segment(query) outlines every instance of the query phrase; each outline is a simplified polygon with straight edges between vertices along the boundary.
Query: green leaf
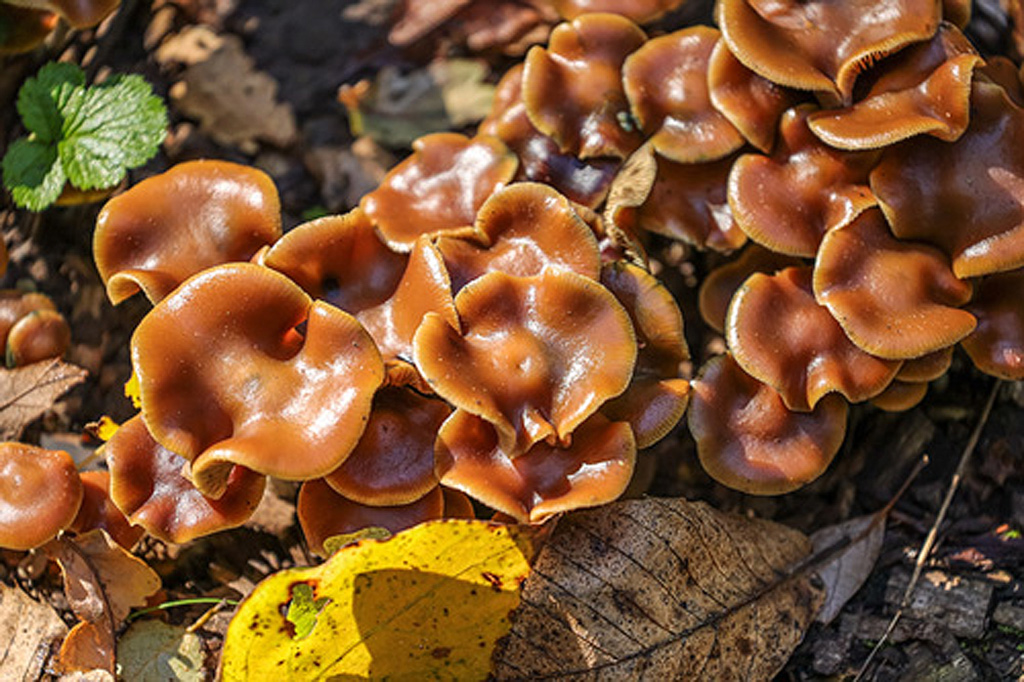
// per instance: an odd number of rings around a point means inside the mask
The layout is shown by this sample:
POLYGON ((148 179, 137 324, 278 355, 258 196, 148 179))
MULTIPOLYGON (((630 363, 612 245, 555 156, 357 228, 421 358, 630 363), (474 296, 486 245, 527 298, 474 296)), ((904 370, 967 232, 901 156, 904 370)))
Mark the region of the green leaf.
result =
POLYGON ((184 626, 173 626, 154 620, 144 620, 133 624, 119 640, 117 646, 117 658, 119 670, 119 678, 136 682, 165 682, 172 679, 181 682, 201 682, 209 677, 204 667, 204 654, 200 636, 188 632, 184 626))
POLYGON ((292 590, 292 599, 289 605, 286 618, 295 627, 294 640, 304 639, 312 633, 320 613, 331 600, 326 597, 313 600, 313 587, 307 583, 297 583, 292 590))
POLYGON ((63 168, 58 161, 57 148, 52 144, 29 138, 20 138, 13 143, 4 157, 2 165, 4 185, 11 190, 15 203, 20 207, 35 211, 41 211, 56 201, 64 187, 66 178, 63 168))
POLYGON ((128 169, 144 164, 156 153, 166 134, 167 114, 162 100, 153 93, 149 84, 139 75, 114 77, 102 85, 71 93, 63 108, 63 138, 58 145, 58 154, 68 178, 77 188, 85 190, 109 187, 120 181, 128 169))
POLYGON ((73 64, 51 62, 42 67, 35 77, 27 79, 18 94, 17 109, 26 128, 43 142, 52 142, 60 139, 63 120, 61 110, 73 92, 85 88, 85 75, 81 68, 73 64))

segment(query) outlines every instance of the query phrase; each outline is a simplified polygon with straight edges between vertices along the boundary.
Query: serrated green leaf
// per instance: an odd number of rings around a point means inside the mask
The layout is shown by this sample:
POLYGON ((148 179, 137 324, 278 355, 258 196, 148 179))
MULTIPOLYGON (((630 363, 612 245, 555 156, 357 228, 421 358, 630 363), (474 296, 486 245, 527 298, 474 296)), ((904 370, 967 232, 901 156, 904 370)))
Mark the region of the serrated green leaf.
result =
POLYGON ((51 62, 42 67, 35 77, 27 79, 18 92, 17 109, 26 128, 44 142, 53 142, 60 138, 63 120, 61 112, 71 94, 76 90, 85 89, 85 75, 81 68, 73 64, 51 62))
POLYGON ((149 84, 141 76, 129 75, 114 78, 103 84, 71 95, 64 108, 63 138, 58 146, 58 153, 68 178, 77 187, 84 190, 109 187, 120 181, 128 169, 145 163, 156 153, 166 134, 167 116, 163 101, 153 93, 149 84))
POLYGON ((304 639, 312 633, 320 613, 331 600, 325 597, 313 600, 313 587, 306 583, 299 583, 293 586, 292 599, 288 608, 286 618, 294 627, 294 640, 304 639))
POLYGON ((52 144, 29 138, 21 138, 12 143, 3 160, 2 166, 4 183, 10 190, 16 204, 20 207, 35 211, 40 211, 51 205, 59 196, 65 185, 66 177, 62 167, 58 160, 56 147, 52 144))

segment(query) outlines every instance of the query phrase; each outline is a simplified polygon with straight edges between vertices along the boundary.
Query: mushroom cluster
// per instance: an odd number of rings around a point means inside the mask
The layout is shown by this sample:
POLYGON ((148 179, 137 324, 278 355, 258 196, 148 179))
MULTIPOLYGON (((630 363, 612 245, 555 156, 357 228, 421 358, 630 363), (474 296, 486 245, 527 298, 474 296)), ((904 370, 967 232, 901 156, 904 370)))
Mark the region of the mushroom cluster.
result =
POLYGON ((300 482, 298 517, 313 550, 322 551, 324 539, 369 525, 397 529, 431 518, 472 515, 471 497, 520 522, 540 522, 559 511, 611 501, 622 493, 631 478, 637 451, 661 439, 683 416, 689 395, 682 316, 668 291, 647 271, 623 259, 599 216, 544 184, 514 181, 519 159, 498 138, 482 134, 472 138, 447 133, 428 136, 352 211, 307 222, 282 235, 277 193, 261 172, 226 162, 192 161, 144 181, 107 203, 98 220, 93 250, 109 296, 115 303, 141 290, 154 305, 132 336, 131 355, 141 410, 103 446, 111 475, 111 498, 130 520, 162 539, 179 542, 245 521, 261 495, 266 476, 300 482))
POLYGON ((71 27, 78 29, 95 26, 120 6, 120 0, 0 0, 0 56, 27 52, 41 44, 62 19, 71 27))

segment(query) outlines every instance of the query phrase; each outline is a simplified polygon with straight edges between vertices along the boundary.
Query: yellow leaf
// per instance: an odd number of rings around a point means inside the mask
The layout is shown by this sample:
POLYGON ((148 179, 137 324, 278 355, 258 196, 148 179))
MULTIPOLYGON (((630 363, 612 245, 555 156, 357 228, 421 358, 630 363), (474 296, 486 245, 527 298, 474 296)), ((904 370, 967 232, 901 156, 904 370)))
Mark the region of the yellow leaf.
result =
POLYGON ((125 384, 123 390, 126 397, 130 399, 133 405, 137 409, 141 409, 141 395, 138 377, 133 368, 132 372, 128 380, 125 384))
POLYGON ((345 547, 320 566, 279 572, 262 582, 243 603, 228 628, 221 662, 222 680, 277 679, 295 681, 343 676, 367 677, 481 679, 489 675, 492 647, 510 628, 509 613, 519 605, 521 586, 529 573, 536 531, 523 527, 451 519, 422 524, 383 541, 367 540, 345 547), (306 609, 312 629, 298 637, 293 623, 285 617, 294 599, 316 603, 317 609, 306 609))

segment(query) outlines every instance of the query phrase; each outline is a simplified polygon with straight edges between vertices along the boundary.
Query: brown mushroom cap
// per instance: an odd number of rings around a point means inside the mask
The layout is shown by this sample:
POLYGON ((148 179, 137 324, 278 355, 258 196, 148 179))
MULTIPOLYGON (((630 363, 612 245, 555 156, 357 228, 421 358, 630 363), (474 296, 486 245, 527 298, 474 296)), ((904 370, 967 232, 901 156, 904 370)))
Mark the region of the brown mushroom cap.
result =
POLYGON ((900 381, 911 383, 926 383, 937 379, 946 373, 952 362, 954 346, 950 346, 916 358, 904 361, 895 378, 900 381))
POLYGON ((987 57, 984 63, 976 69, 976 77, 989 80, 1003 88, 1012 102, 1019 106, 1024 106, 1024 86, 1020 68, 1009 58, 997 55, 987 57))
POLYGON ((1024 294, 1024 269, 985 277, 977 286, 974 297, 968 308, 978 319, 977 329, 962 341, 964 349, 978 368, 987 374, 1013 381, 1024 379, 1024 294))
POLYGON ((971 17, 972 5, 971 0, 942 0, 942 7, 943 19, 953 24, 962 29, 969 23, 971 17))
POLYGON ((455 133, 437 133, 424 136, 413 142, 413 154, 390 170, 379 187, 362 198, 360 205, 392 249, 404 252, 410 251, 419 236, 465 231, 473 223, 477 210, 490 195, 512 180, 516 172, 518 160, 502 141, 490 135, 481 135, 471 138, 455 133))
POLYGON ((717 22, 730 49, 746 66, 771 81, 800 90, 813 90, 849 103, 857 76, 875 61, 910 44, 931 38, 941 21, 941 5, 933 0, 848 0, 810 3, 797 0, 720 0, 716 6, 717 22))
POLYGON ((568 19, 574 19, 584 14, 597 13, 611 13, 624 16, 637 23, 646 23, 656 20, 668 12, 684 5, 688 0, 552 0, 553 5, 561 17, 568 19))
POLYGON ((853 221, 861 212, 877 203, 868 186, 869 173, 879 158, 876 152, 844 152, 826 146, 808 129, 807 118, 816 109, 811 105, 801 105, 787 111, 782 117, 776 147, 770 157, 757 154, 744 155, 736 161, 729 176, 728 199, 736 223, 753 240, 781 253, 814 258, 823 234, 853 221))
POLYGON ((547 268, 539 275, 521 278, 494 271, 468 284, 455 298, 462 329, 454 328, 435 313, 426 316, 416 334, 413 345, 416 364, 432 388, 447 401, 496 425, 502 450, 512 457, 524 452, 541 439, 568 443, 571 432, 606 401, 627 389, 637 353, 633 327, 626 312, 611 293, 595 281, 564 269, 547 268))
POLYGON ((36 310, 20 318, 11 328, 7 336, 6 349, 7 366, 18 367, 49 359, 58 358, 64 355, 71 343, 71 330, 61 313, 51 310, 36 310))
POLYGON ((15 442, 2 442, 0 446, 0 547, 16 550, 29 550, 45 544, 73 522, 80 506, 83 495, 82 485, 73 460, 66 452, 49 450, 15 442))
POLYGON ((927 134, 946 141, 953 141, 961 135, 968 125, 972 73, 983 61, 960 31, 950 24, 944 24, 930 41, 909 47, 873 68, 870 88, 857 102, 845 108, 823 110, 811 114, 808 120, 809 126, 819 138, 831 146, 846 149, 873 149, 890 145, 918 134, 927 134))
POLYGON ((678 163, 692 163, 713 161, 727 156, 743 145, 744 139, 728 119, 712 106, 708 90, 708 64, 711 53, 720 35, 716 29, 704 26, 695 26, 649 40, 626 58, 622 68, 623 86, 633 114, 658 154, 678 163))
POLYGON ((124 423, 103 447, 110 471, 110 498, 132 523, 137 524, 154 536, 166 542, 181 543, 222 530, 239 526, 250 518, 262 498, 266 478, 243 467, 234 467, 228 477, 223 494, 216 500, 201 494, 183 472, 187 464, 185 459, 160 445, 153 439, 139 415, 124 423))
POLYGON ((606 156, 623 159, 640 145, 640 132, 623 126, 629 117, 629 105, 622 87, 621 68, 626 57, 644 44, 647 35, 634 23, 617 14, 586 14, 557 26, 552 32, 547 48, 534 47, 527 54, 523 76, 522 95, 530 120, 539 131, 555 140, 561 151, 571 153, 582 159, 606 156))
POLYGON ((99 214, 93 240, 95 263, 112 302, 119 303, 141 289, 153 304, 158 302, 189 277, 208 267, 228 262, 248 260, 261 246, 273 243, 281 234, 280 202, 273 181, 263 172, 251 167, 220 161, 193 161, 180 164, 163 173, 144 180, 108 202, 99 214))
POLYGON ((924 241, 940 246, 951 258, 954 273, 961 278, 974 277, 1024 266, 1024 156, 1018 152, 1024 145, 1024 109, 1014 104, 1002 88, 993 83, 975 79, 971 99, 971 119, 967 130, 953 143, 924 138, 888 149, 871 175, 871 185, 896 237, 924 241))
POLYGON ((29 8, 12 6, 5 3, 0 3, 0 27, 5 28, 0 37, 0 56, 5 55, 18 54, 29 51, 40 45, 59 23, 59 16, 49 11, 29 8))
POLYGON ((370 409, 372 396, 384 379, 383 363, 371 338, 354 318, 324 302, 313 302, 296 284, 272 270, 244 262, 213 267, 190 279, 159 304, 140 323, 132 339, 132 362, 139 381, 143 418, 157 442, 191 461, 193 481, 202 492, 216 498, 235 464, 293 481, 325 475, 339 466, 358 441, 370 409), (304 322, 306 327, 301 334, 295 328, 304 322))
POLYGON ((756 273, 747 280, 732 299, 726 323, 726 337, 735 360, 747 373, 778 391, 788 409, 803 412, 811 411, 826 394, 837 392, 851 402, 860 402, 878 395, 892 382, 902 363, 872 356, 857 347, 849 338, 827 308, 816 301, 812 287, 812 267, 790 267, 774 275, 756 273))
POLYGON ((65 19, 71 27, 79 29, 97 25, 120 6, 122 0, 4 0, 10 4, 47 10, 57 13, 65 19))
POLYGON ((901 412, 909 410, 921 402, 927 393, 928 387, 928 382, 909 382, 896 379, 880 394, 871 399, 871 404, 880 409, 889 412, 901 412))
POLYGON ((698 304, 702 319, 715 331, 724 332, 728 307, 735 293, 749 276, 757 272, 771 274, 788 267, 800 265, 804 262, 798 258, 773 251, 751 241, 737 258, 714 269, 704 278, 699 289, 698 304))
POLYGON ((817 300, 828 308, 853 342, 868 353, 885 359, 909 359, 919 357, 954 344, 969 334, 976 326, 975 317, 961 307, 971 298, 972 288, 970 283, 957 279, 949 267, 948 260, 939 250, 924 244, 903 241, 893 238, 879 210, 869 210, 849 225, 826 234, 819 251, 814 271, 813 285, 817 300))
POLYGON ((476 238, 440 237, 437 246, 444 259, 456 292, 472 280, 490 271, 499 271, 518 276, 538 275, 547 265, 559 266, 596 280, 600 271, 600 255, 597 241, 591 228, 581 219, 568 199, 550 187, 535 183, 516 183, 492 195, 481 208, 476 219, 476 238))
POLYGON ((636 265, 620 262, 606 265, 602 270, 601 282, 625 308, 633 324, 639 349, 633 376, 626 392, 601 406, 601 413, 613 421, 630 423, 638 450, 648 447, 664 437, 682 419, 689 397, 689 383, 682 373, 690 358, 684 334, 682 314, 668 289, 652 275, 636 265))
POLYGON ((140 526, 132 525, 121 511, 110 498, 110 472, 101 470, 81 472, 80 477, 83 489, 83 498, 77 514, 69 529, 80 534, 96 529, 104 529, 116 543, 127 549, 131 549, 145 533, 145 529, 140 526))
POLYGON ((385 387, 377 393, 366 429, 351 455, 335 470, 324 477, 327 483, 339 493, 350 500, 369 506, 394 506, 408 504, 422 497, 438 484, 434 471, 434 442, 438 430, 452 410, 444 401, 424 397, 406 388, 385 387))
POLYGON ((311 550, 320 555, 325 555, 323 542, 333 536, 350 534, 365 528, 382 527, 394 534, 425 521, 441 518, 444 514, 445 497, 440 486, 435 486, 424 496, 408 504, 396 506, 367 506, 348 500, 337 492, 321 478, 303 482, 299 492, 296 511, 302 529, 311 550))
POLYGON ((715 356, 704 365, 692 383, 692 396, 688 414, 689 428, 696 442, 698 455, 705 470, 720 483, 749 494, 762 495, 783 494, 803 486, 823 473, 837 452, 845 436, 847 404, 839 395, 826 395, 811 412, 800 413, 789 411, 776 391, 745 373, 730 355, 715 356))
POLYGON ((0 290, 0 343, 6 348, 7 338, 12 327, 25 316, 35 311, 56 311, 56 306, 50 298, 40 293, 26 293, 16 290, 0 290))
POLYGON ((526 452, 512 459, 499 446, 500 436, 493 425, 463 410, 456 410, 439 431, 435 453, 437 472, 443 484, 461 490, 479 501, 524 523, 540 523, 556 513, 603 504, 616 499, 626 489, 634 468, 636 447, 629 425, 622 422, 611 422, 601 415, 594 415, 576 429, 571 446, 564 448, 538 441, 526 452))

